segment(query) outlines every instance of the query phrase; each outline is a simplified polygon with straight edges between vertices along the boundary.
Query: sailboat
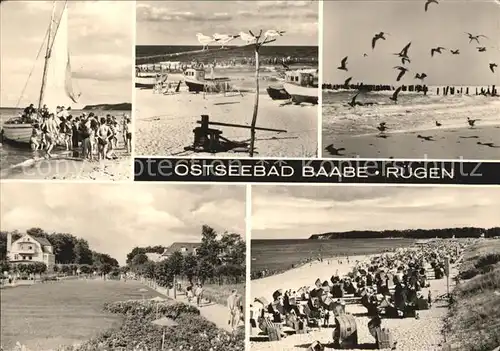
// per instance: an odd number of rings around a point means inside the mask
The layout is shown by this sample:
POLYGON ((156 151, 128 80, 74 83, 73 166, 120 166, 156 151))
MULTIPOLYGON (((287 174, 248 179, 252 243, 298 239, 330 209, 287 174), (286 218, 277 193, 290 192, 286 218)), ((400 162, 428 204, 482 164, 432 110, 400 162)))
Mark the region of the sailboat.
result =
MULTIPOLYGON (((62 105, 69 107, 73 103, 77 103, 77 100, 80 95, 75 93, 73 87, 70 57, 68 47, 68 14, 67 1, 64 2, 64 6, 59 16, 56 16, 56 5, 59 1, 53 1, 52 13, 48 30, 41 49, 46 46, 45 56, 42 79, 38 101, 38 112, 45 104, 51 112, 55 112, 57 106, 62 105)), ((13 117, 5 122, 2 128, 2 139, 6 142, 25 144, 29 145, 33 127, 32 123, 23 123, 22 117, 13 117)))

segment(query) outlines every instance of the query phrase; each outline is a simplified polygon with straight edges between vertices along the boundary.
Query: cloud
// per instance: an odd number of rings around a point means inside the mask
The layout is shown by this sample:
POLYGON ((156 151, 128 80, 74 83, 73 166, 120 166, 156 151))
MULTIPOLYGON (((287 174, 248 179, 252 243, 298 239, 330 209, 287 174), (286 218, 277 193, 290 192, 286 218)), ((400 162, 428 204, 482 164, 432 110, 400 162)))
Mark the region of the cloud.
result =
POLYGON ((145 22, 187 22, 185 21, 194 22, 228 21, 232 20, 232 16, 228 12, 199 13, 195 13, 191 11, 177 11, 169 9, 169 8, 153 7, 147 4, 139 4, 136 11, 137 20, 145 22))
POLYGON ((2 201, 0 205, 1 230, 23 230, 33 227, 40 227, 49 232, 67 232, 87 240, 92 249, 109 254, 123 263, 128 252, 136 246, 163 245, 167 246, 176 241, 200 241, 202 224, 210 225, 219 232, 228 231, 235 232, 242 235, 245 227, 245 186, 233 186, 141 184, 112 184, 13 183, 1 183, 2 201))
POLYGON ((441 188, 431 187, 427 188, 375 187, 312 187, 296 186, 282 187, 254 186, 253 190, 252 209, 252 238, 307 238, 312 234, 333 231, 372 230, 477 226, 491 227, 500 225, 500 221, 496 213, 500 211, 500 189, 466 188, 441 188))

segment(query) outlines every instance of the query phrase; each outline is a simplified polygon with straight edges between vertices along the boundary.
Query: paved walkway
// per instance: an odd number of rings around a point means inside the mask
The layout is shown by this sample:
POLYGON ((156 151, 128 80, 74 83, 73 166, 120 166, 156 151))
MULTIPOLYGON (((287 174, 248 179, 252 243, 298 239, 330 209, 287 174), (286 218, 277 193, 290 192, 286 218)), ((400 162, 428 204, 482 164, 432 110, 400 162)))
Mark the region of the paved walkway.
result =
MULTIPOLYGON (((202 303, 201 307, 198 307, 202 316, 211 322, 215 323, 218 328, 231 332, 232 330, 228 323, 229 317, 229 313, 227 308, 219 304, 207 302, 205 299, 202 303)), ((163 295, 170 298, 173 298, 173 290, 168 291, 166 288, 150 286, 154 290, 163 295)), ((197 307, 195 303, 188 303, 186 294, 182 292, 178 292, 175 300, 181 302, 197 307)))

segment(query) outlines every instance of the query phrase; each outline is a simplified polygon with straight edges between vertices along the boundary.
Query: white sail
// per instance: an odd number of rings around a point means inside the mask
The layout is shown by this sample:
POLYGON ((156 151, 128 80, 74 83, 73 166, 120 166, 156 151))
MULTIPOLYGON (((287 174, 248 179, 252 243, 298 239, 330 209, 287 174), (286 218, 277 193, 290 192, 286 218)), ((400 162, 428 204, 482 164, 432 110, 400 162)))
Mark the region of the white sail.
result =
MULTIPOLYGON (((53 29, 52 40, 50 44, 52 48, 48 62, 46 83, 44 93, 44 99, 43 104, 46 104, 50 111, 55 112, 56 106, 63 106, 68 107, 77 102, 78 96, 74 91, 72 82, 70 58, 68 44, 68 12, 67 5, 65 5, 59 17, 60 21, 53 24, 53 29)), ((58 18, 56 15, 56 22, 58 18)))

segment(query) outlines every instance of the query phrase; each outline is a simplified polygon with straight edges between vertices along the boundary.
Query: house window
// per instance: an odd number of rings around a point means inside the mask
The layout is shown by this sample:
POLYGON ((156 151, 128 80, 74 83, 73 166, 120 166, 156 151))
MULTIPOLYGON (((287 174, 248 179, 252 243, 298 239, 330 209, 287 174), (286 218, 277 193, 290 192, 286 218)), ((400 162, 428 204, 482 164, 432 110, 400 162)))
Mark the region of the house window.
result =
POLYGON ((187 248, 186 247, 182 247, 181 250, 181 252, 186 252, 187 250, 187 248))
POLYGON ((29 250, 32 250, 32 246, 29 246, 29 250))
POLYGON ((32 260, 32 256, 31 257, 30 255, 29 260, 32 260))
POLYGON ((14 257, 15 260, 18 260, 19 259, 19 255, 17 254, 15 254, 14 257))
POLYGON ((25 260, 26 258, 26 256, 22 256, 22 260, 25 260))

